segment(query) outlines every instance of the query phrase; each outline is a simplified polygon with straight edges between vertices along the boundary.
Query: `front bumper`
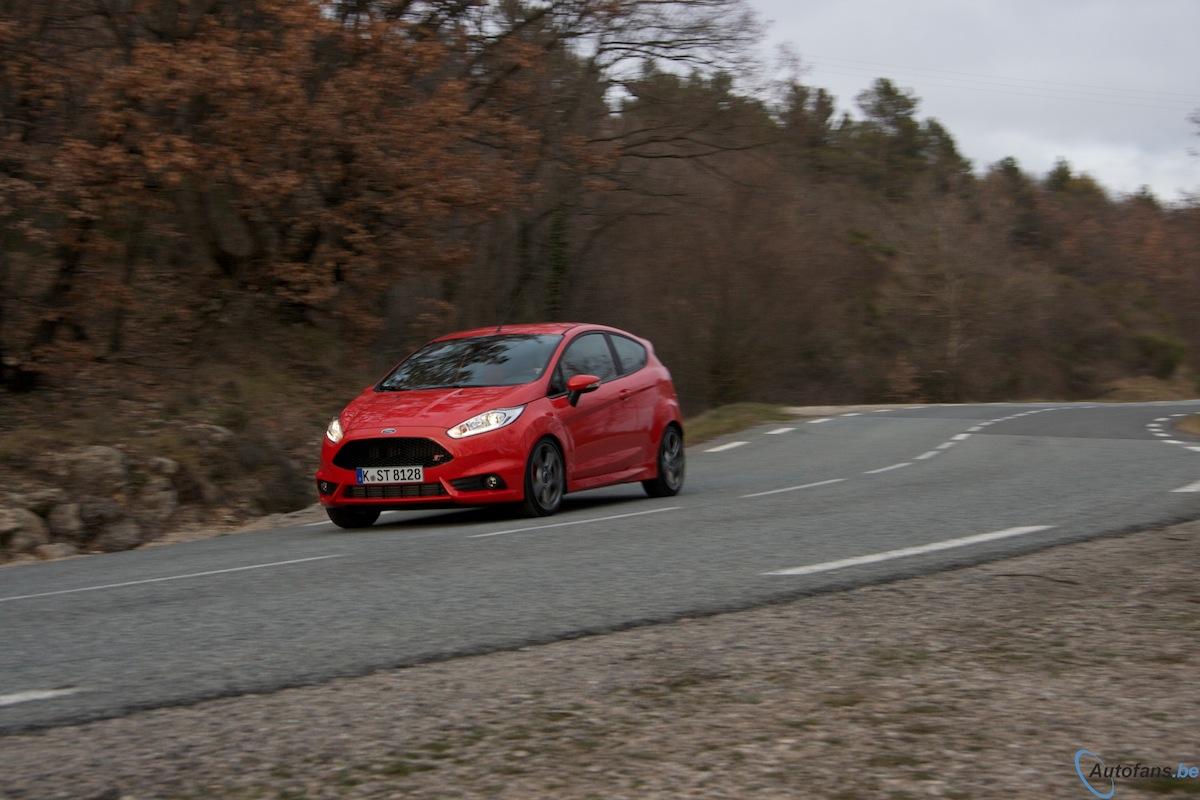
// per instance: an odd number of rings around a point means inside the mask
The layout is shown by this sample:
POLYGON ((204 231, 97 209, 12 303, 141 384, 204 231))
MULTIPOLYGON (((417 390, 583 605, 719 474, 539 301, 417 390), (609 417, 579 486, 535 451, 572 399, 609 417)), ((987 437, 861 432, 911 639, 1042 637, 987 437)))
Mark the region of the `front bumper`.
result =
POLYGON ((412 508, 453 505, 470 506, 517 502, 523 499, 524 475, 527 447, 521 430, 513 426, 463 439, 450 439, 443 429, 427 427, 396 427, 396 438, 426 438, 434 441, 451 454, 450 462, 424 467, 424 484, 397 484, 389 486, 410 488, 381 489, 379 485, 373 485, 364 492, 357 486, 355 470, 340 467, 332 462, 338 451, 353 440, 385 438, 376 428, 366 431, 351 431, 336 445, 323 438, 320 467, 316 474, 319 501, 325 507, 412 508), (461 479, 480 478, 487 475, 499 476, 505 488, 493 489, 482 488, 481 481, 472 481, 479 488, 457 489, 453 483, 461 479))

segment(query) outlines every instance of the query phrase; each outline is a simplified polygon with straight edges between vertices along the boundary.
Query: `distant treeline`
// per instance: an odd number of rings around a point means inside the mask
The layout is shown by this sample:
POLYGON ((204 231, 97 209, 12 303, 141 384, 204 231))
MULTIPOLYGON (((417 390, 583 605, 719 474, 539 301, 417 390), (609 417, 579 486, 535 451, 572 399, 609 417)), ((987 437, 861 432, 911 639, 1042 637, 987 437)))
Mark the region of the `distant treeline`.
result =
POLYGON ((1063 161, 1046 176, 1029 175, 1012 158, 974 171, 942 124, 920 117, 914 94, 882 78, 856 98, 859 115, 838 115, 828 92, 788 78, 767 82, 753 59, 762 31, 742 0, 563 0, 484 2, 453 0, 0 0, 0 382, 11 391, 120 385, 128 376, 167 373, 184 381, 220 360, 236 371, 240 345, 317 382, 335 365, 365 376, 423 339, 452 328, 539 319, 577 319, 621 325, 653 339, 691 409, 743 399, 786 401, 925 401, 1094 397, 1127 378, 1189 379, 1200 367, 1200 206, 1164 206, 1148 193, 1117 198, 1063 161))

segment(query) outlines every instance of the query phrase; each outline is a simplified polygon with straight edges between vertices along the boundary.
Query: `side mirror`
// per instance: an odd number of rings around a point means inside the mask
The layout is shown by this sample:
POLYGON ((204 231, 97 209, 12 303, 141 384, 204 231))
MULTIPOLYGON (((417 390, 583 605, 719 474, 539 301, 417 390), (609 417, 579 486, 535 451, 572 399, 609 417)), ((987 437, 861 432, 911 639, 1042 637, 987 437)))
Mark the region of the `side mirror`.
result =
POLYGON ((568 401, 573 406, 577 405, 582 394, 594 391, 599 388, 601 380, 598 376, 592 375, 583 374, 573 376, 567 380, 568 401))

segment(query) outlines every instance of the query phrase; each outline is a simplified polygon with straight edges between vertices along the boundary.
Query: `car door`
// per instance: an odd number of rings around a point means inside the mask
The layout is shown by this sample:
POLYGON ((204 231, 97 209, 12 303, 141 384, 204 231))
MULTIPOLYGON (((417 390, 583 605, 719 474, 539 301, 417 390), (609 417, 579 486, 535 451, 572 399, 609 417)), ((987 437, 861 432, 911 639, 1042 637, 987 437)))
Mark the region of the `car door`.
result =
POLYGON ((658 443, 652 438, 657 397, 655 378, 651 371, 645 369, 648 359, 647 349, 640 343, 620 334, 608 333, 616 357, 619 376, 615 382, 619 396, 626 407, 629 421, 629 447, 632 452, 632 465, 643 464, 656 456, 658 443))
POLYGON ((629 424, 618 387, 614 385, 617 369, 607 339, 602 332, 583 334, 571 342, 564 351, 551 382, 552 404, 571 437, 572 451, 567 458, 569 477, 574 480, 597 476, 621 469, 628 455, 622 452, 619 440, 623 428, 629 424), (571 406, 565 393, 566 382, 571 376, 590 373, 601 378, 601 384, 597 389, 581 396, 577 405, 571 406))

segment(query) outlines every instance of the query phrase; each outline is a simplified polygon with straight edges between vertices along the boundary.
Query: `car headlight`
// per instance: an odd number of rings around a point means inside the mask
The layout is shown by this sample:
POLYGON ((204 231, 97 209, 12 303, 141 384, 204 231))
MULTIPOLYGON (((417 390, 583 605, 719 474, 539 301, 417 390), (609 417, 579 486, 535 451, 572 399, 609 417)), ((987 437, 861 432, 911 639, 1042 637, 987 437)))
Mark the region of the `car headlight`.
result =
POLYGON ((325 434, 331 443, 337 444, 343 437, 343 430, 339 418, 335 417, 330 423, 325 434))
POLYGON ((472 436, 501 428, 510 424, 517 419, 523 410, 524 406, 496 409, 485 412, 469 419, 447 430, 447 435, 456 439, 472 436))

